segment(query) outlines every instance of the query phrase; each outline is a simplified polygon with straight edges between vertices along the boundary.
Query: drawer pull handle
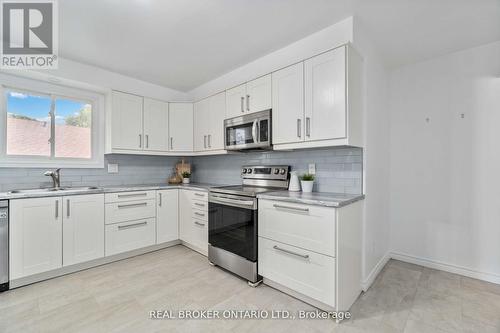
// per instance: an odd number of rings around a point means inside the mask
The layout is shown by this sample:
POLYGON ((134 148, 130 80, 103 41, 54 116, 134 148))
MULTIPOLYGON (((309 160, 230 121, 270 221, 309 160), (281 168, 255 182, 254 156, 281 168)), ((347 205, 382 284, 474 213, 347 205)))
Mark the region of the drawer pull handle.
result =
POLYGON ((205 224, 195 221, 195 224, 201 226, 205 226, 205 224))
POLYGON ((198 212, 195 212, 195 215, 203 217, 206 215, 198 212))
POLYGON ((145 192, 141 193, 125 194, 120 194, 116 197, 120 198, 135 197, 141 196, 145 196, 148 194, 145 192))
POLYGON ((194 195, 201 197, 205 197, 205 194, 198 193, 194 193, 194 195))
POLYGON ((142 222, 138 223, 127 225, 118 226, 118 230, 123 230, 133 228, 139 227, 147 225, 148 222, 142 222))
POLYGON ((279 209, 285 209, 298 211, 303 212, 309 212, 309 208, 302 208, 286 206, 282 205, 274 204, 273 207, 279 209))
POLYGON ((272 247, 276 250, 284 252, 288 254, 294 255, 302 258, 307 259, 309 258, 309 255, 305 255, 301 254, 288 250, 281 248, 276 245, 275 245, 272 247))
POLYGON ((205 204, 197 203, 195 203, 196 206, 205 207, 205 204))
POLYGON ((145 202, 143 203, 137 203, 133 204, 119 205, 118 206, 117 205, 118 209, 127 208, 133 208, 138 207, 147 206, 147 203, 145 202))

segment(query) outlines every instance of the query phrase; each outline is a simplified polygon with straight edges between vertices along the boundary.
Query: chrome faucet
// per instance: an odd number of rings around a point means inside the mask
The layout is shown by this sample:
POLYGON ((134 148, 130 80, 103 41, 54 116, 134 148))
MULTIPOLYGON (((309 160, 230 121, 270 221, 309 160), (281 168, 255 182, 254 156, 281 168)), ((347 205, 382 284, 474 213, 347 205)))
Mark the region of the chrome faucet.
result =
POLYGON ((50 176, 51 177, 53 182, 53 186, 55 189, 59 189, 60 187, 60 169, 57 169, 53 171, 47 171, 43 174, 46 176, 50 176))

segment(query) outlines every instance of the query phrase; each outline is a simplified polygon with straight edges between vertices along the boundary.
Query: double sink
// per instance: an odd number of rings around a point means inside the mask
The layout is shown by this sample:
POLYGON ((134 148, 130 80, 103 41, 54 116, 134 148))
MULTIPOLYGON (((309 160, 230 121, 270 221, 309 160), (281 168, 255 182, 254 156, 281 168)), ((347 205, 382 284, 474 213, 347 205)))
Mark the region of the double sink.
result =
POLYGON ((69 187, 49 188, 29 189, 17 190, 13 190, 8 192, 8 194, 40 194, 50 192, 55 192, 62 191, 60 192, 69 191, 82 191, 97 190, 100 188, 96 187, 91 186, 87 187, 69 187))

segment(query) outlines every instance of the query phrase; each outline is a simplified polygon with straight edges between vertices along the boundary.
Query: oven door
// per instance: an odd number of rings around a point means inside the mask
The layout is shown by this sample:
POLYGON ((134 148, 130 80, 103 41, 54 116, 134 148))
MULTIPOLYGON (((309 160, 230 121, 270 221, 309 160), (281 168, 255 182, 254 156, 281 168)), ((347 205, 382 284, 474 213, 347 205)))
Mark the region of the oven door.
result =
POLYGON ((209 219, 208 223, 209 227, 209 245, 222 249, 235 254, 253 262, 257 262, 257 199, 253 198, 234 195, 215 193, 211 193, 209 201, 209 219))
POLYGON ((224 124, 225 134, 225 150, 236 150, 262 148, 270 147, 271 143, 271 114, 269 109, 261 112, 225 120, 224 124))

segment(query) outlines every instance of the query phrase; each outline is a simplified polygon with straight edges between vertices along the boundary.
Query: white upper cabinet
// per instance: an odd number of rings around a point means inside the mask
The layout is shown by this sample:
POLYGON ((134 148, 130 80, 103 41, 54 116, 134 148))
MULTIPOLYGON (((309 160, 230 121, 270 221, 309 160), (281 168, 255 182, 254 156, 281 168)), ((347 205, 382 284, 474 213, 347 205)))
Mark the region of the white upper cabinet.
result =
POLYGON ((363 146, 362 89, 362 59, 351 46, 345 45, 306 60, 301 63, 282 69, 272 74, 273 88, 273 144, 275 150, 323 147, 334 146, 363 146))
POLYGON ((209 121, 210 115, 209 116, 210 108, 210 103, 208 98, 194 103, 194 151, 203 151, 208 149, 207 140, 208 142, 208 133, 210 129, 209 121))
POLYGON ((232 118, 248 113, 252 113, 269 109, 272 107, 272 97, 271 74, 269 74, 230 89, 226 90, 226 114, 227 118, 232 118))
POLYGON ((304 64, 302 62, 297 64, 287 67, 272 74, 272 93, 273 139, 273 144, 300 142, 304 140, 304 64))
POLYGON ((63 215, 63 266, 71 265, 104 257, 104 194, 95 194, 93 195, 81 195, 62 197, 63 215))
POLYGON ((143 144, 144 150, 155 151, 168 151, 168 142, 169 138, 168 133, 168 103, 148 98, 144 98, 144 142, 143 144))
POLYGON ((246 112, 251 113, 271 109, 272 107, 272 101, 271 74, 269 74, 252 81, 247 82, 246 93, 246 112))
POLYGON ((10 214, 9 247, 10 280, 16 279, 35 274, 59 268, 62 266, 62 203, 61 197, 51 197, 47 198, 21 199, 10 200, 10 214))
POLYGON ((112 130, 112 148, 130 150, 142 150, 143 146, 143 98, 139 96, 113 91, 112 130))
POLYGON ((341 47, 309 59, 305 61, 305 132, 306 140, 320 140, 345 138, 347 134, 347 129, 346 80, 346 47, 341 47))
POLYGON ((223 125, 226 114, 226 101, 225 92, 223 92, 218 94, 194 103, 194 150, 198 152, 204 151, 223 150, 224 148, 224 130, 223 125))
POLYGON ((175 152, 193 152, 193 103, 169 103, 169 132, 170 136, 169 143, 169 150, 175 152))

